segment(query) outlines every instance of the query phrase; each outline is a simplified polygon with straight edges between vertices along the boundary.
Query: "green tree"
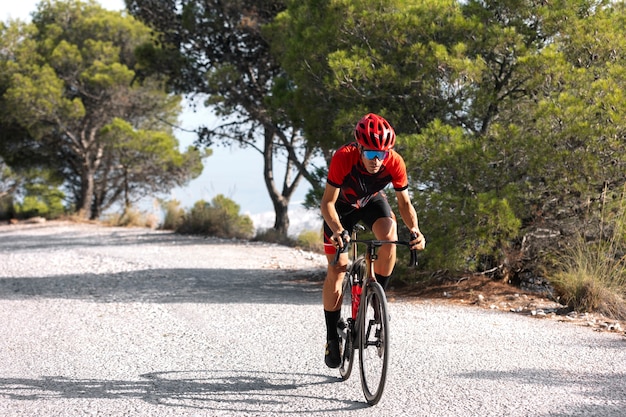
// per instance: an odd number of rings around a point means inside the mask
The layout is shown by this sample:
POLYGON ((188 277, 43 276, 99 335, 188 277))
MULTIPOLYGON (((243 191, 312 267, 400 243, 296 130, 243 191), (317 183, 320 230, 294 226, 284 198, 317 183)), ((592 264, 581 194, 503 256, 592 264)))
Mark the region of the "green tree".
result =
POLYGON ((141 70, 134 55, 135 48, 151 39, 150 29, 123 13, 104 10, 94 2, 70 1, 41 1, 30 25, 13 22, 2 32, 4 47, 0 56, 5 73, 2 79, 6 86, 1 99, 3 125, 13 127, 16 134, 7 138, 12 147, 2 146, 15 162, 34 165, 41 161, 53 167, 64 178, 78 212, 86 218, 97 218, 104 209, 124 196, 127 204, 132 194, 137 197, 146 192, 166 191, 173 185, 181 185, 200 173, 201 159, 194 150, 180 155, 171 131, 180 110, 179 97, 168 95, 156 77, 138 83, 137 71, 141 70), (147 175, 127 175, 130 167, 119 162, 122 147, 143 154, 142 168, 147 175), (125 135, 105 135, 115 129, 116 120, 126 121, 125 135), (152 153, 154 140, 170 147, 165 153, 152 153), (20 153, 40 155, 37 160, 14 157, 20 153), (149 181, 151 185, 143 187, 138 184, 149 181), (155 160, 159 155, 165 160, 155 160))
POLYGON ((21 197, 20 201, 15 203, 15 212, 17 217, 26 218, 37 216, 44 217, 48 219, 55 219, 65 214, 66 210, 64 203, 65 195, 59 188, 62 184, 62 180, 55 178, 50 171, 32 170, 25 174, 25 181, 22 187, 21 197))
POLYGON ((0 156, 0 199, 13 194, 19 187, 20 183, 20 179, 10 168, 4 161, 0 156))
MULTIPOLYGON (((452 88, 445 87, 446 73, 440 65, 441 59, 446 59, 458 68, 466 62, 454 48, 449 52, 441 43, 450 43, 464 31, 459 4, 454 1, 415 2, 394 0, 382 2, 354 1, 289 1, 289 8, 264 30, 276 55, 293 82, 275 95, 283 98, 284 103, 293 103, 291 117, 301 120, 308 141, 320 147, 328 161, 335 148, 351 140, 355 122, 367 112, 375 112, 383 115, 392 122, 398 134, 419 132, 433 119, 451 117, 452 88)), ((311 206, 317 206, 320 194, 310 193, 306 203, 311 206)), ((321 170, 316 174, 323 179, 326 173, 321 170)), ((465 68, 466 74, 471 74, 472 68, 465 68)))
POLYGON ((149 0, 126 0, 129 12, 161 33, 159 41, 166 48, 155 50, 148 46, 143 49, 143 56, 154 71, 168 75, 170 84, 174 91, 205 96, 207 103, 224 122, 215 128, 202 130, 199 142, 209 145, 216 141, 239 144, 257 150, 263 159, 263 178, 275 211, 274 229, 286 236, 289 227, 288 204, 302 178, 306 178, 313 187, 319 187, 318 178, 308 172, 308 167, 316 149, 303 140, 300 129, 287 115, 290 106, 279 106, 273 98, 274 85, 284 80, 284 71, 272 55, 268 44, 261 31, 262 26, 271 21, 285 7, 283 0, 237 0, 229 1, 207 0, 160 2, 149 0), (276 163, 281 156, 286 162, 285 175, 280 182, 275 176, 276 163))
POLYGON ((13 197, 17 189, 19 189, 22 179, 12 171, 10 167, 9 167, 0 156, 0 219, 9 219, 14 216, 13 203, 13 197))
POLYGON ((96 199, 101 202, 104 210, 113 203, 121 199, 127 209, 139 199, 186 183, 189 178, 194 178, 200 175, 202 171, 202 158, 210 155, 210 150, 202 152, 190 146, 185 153, 179 152, 177 140, 171 134, 164 131, 159 131, 136 129, 126 121, 116 118, 102 130, 101 135, 107 151, 103 163, 109 176, 96 191, 96 199))
POLYGON ((327 150, 349 139, 354 120, 367 110, 381 113, 393 123, 399 138, 398 148, 410 166, 411 190, 430 242, 425 265, 435 268, 497 270, 507 279, 558 246, 560 241, 550 237, 567 238, 569 231, 598 216, 598 204, 605 201, 606 190, 618 189, 624 182, 624 38, 624 3, 604 1, 581 2, 566 0, 547 3, 528 0, 482 1, 307 1, 292 1, 267 30, 273 49, 294 84, 285 89, 285 101, 296 104, 291 113, 302 119, 308 137, 327 150))
POLYGON ((574 231, 589 225, 589 230, 597 230, 601 205, 607 190, 620 190, 625 180, 623 166, 626 149, 623 143, 624 123, 624 107, 622 103, 624 55, 623 5, 613 5, 607 2, 591 2, 584 5, 565 1, 542 7, 527 1, 468 2, 463 9, 466 20, 471 24, 465 44, 466 55, 480 71, 458 86, 465 98, 457 107, 466 109, 459 118, 433 122, 417 136, 405 138, 409 153, 417 199, 425 208, 426 224, 445 225, 442 229, 457 245, 440 238, 438 248, 448 247, 460 256, 456 260, 457 268, 464 266, 468 258, 481 270, 497 268, 505 278, 529 270, 537 270, 547 265, 536 265, 544 261, 572 237, 574 231), (503 239, 487 257, 483 257, 486 241, 480 227, 479 202, 493 196, 501 202, 493 208, 507 209, 511 214, 504 216, 495 211, 491 215, 502 223, 490 233, 503 239), (521 225, 517 231, 508 226, 512 214, 521 225))
POLYGON ((443 74, 439 58, 451 55, 441 44, 451 43, 464 29, 462 25, 454 25, 460 17, 460 6, 455 0, 420 2, 401 0, 390 0, 383 2, 335 0, 290 1, 288 8, 265 30, 275 53, 294 85, 284 91, 288 96, 285 101, 295 103, 291 115, 302 120, 308 139, 329 152, 347 141, 351 141, 354 125, 366 112, 376 112, 384 115, 393 122, 397 131, 416 133, 437 117, 443 118, 448 115, 450 101, 441 87, 443 74))

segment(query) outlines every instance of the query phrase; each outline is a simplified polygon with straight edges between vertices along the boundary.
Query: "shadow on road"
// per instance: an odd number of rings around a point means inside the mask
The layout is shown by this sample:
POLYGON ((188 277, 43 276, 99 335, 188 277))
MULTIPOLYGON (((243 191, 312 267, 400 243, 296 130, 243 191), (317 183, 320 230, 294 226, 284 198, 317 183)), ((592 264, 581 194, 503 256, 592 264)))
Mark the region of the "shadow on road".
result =
POLYGON ((293 273, 262 270, 238 269, 148 269, 112 274, 86 274, 12 278, 0 278, 0 299, 18 300, 36 298, 82 299, 98 302, 147 302, 162 303, 185 302, 210 303, 250 303, 306 305, 321 303, 321 283, 317 280, 309 279, 306 272, 299 271, 293 273))
POLYGON ((182 371, 156 372, 140 375, 137 381, 82 379, 75 379, 56 376, 37 379, 13 378, 0 378, 0 397, 10 400, 35 401, 61 399, 139 399, 155 405, 232 412, 262 413, 276 411, 282 413, 289 412, 304 413, 324 411, 336 411, 366 408, 366 404, 352 401, 334 400, 324 395, 316 396, 308 393, 321 390, 312 387, 339 382, 338 378, 322 375, 295 373, 244 371, 224 371, 203 370, 199 371, 182 371))
MULTIPOLYGON (((71 270, 71 262, 81 262, 80 258, 72 257, 64 267, 63 274, 48 273, 43 266, 40 275, 0 278, 0 299, 15 300, 42 298, 77 299, 100 302, 146 302, 161 303, 184 302, 213 303, 273 303, 301 305, 319 303, 321 298, 320 271, 282 268, 278 262, 275 268, 260 267, 256 269, 245 268, 233 269, 221 259, 212 266, 210 260, 199 268, 184 268, 187 264, 180 262, 173 268, 147 267, 139 270, 135 269, 137 261, 120 258, 120 269, 127 269, 122 272, 84 273, 88 265, 76 264, 76 274, 64 273, 71 270)), ((49 251, 59 254, 61 249, 71 254, 73 249, 96 248, 95 253, 89 253, 85 262, 94 261, 100 262, 98 248, 108 246, 122 253, 134 251, 141 253, 143 246, 152 246, 165 249, 197 245, 206 256, 210 256, 212 247, 228 244, 240 252, 239 256, 246 256, 246 251, 257 246, 268 250, 267 262, 272 260, 272 245, 259 242, 236 242, 232 240, 179 235, 174 233, 132 228, 117 228, 43 224, 18 228, 0 227, 0 253, 18 257, 23 253, 32 256, 49 251)), ((114 269, 117 255, 109 258, 103 250, 103 257, 114 269)), ((177 256, 155 252, 152 256, 177 256)), ((60 254, 54 262, 66 262, 60 254)), ((234 257, 234 267, 238 266, 234 257)))

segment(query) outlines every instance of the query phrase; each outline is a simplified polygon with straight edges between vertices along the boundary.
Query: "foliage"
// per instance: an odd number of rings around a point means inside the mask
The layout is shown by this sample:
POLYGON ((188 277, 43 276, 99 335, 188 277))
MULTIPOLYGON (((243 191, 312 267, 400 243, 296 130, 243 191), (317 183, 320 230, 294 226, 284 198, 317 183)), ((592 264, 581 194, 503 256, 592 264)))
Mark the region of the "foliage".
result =
POLYGON ((178 142, 174 136, 165 132, 139 129, 135 129, 126 121, 116 118, 109 125, 102 129, 101 134, 106 144, 107 154, 106 165, 112 167, 109 174, 107 187, 98 189, 98 200, 103 201, 117 201, 120 194, 126 207, 142 197, 152 195, 162 190, 168 190, 186 182, 192 178, 198 177, 203 170, 202 159, 211 154, 210 150, 202 152, 193 147, 189 147, 184 154, 178 151, 178 142))
POLYGON ((10 168, 0 156, 0 220, 8 220, 14 217, 14 206, 13 204, 14 194, 21 184, 21 178, 12 171, 10 168))
POLYGON ((26 219, 32 217, 44 217, 47 219, 56 219, 64 215, 66 211, 63 202, 65 196, 63 192, 46 184, 30 184, 26 186, 26 194, 21 202, 14 203, 14 212, 18 218, 26 219))
POLYGON ((53 179, 49 172, 30 172, 25 179, 25 183, 23 186, 24 192, 20 202, 14 203, 14 212, 18 218, 43 217, 47 219, 56 219, 62 216, 66 213, 66 208, 64 205, 65 194, 58 188, 60 182, 53 179))
POLYGON ((175 230, 180 227, 184 219, 185 212, 181 205, 180 201, 176 200, 164 200, 160 202, 162 208, 164 212, 164 216, 161 228, 167 230, 175 230))
POLYGON ((0 198, 0 220, 9 220, 15 218, 15 214, 14 209, 15 211, 13 196, 11 195, 6 195, 0 198))
POLYGON ((193 207, 186 213, 182 222, 177 228, 175 232, 186 234, 197 234, 227 238, 233 238, 246 239, 251 237, 254 232, 254 226, 252 221, 249 216, 239 214, 240 206, 233 201, 220 194, 213 198, 210 204, 202 200, 195 203, 193 207))
MULTIPOLYGON (((166 99, 157 74, 165 74, 172 91, 207 95, 207 101, 226 121, 220 127, 206 131, 205 141, 232 140, 257 148, 264 158, 264 177, 277 214, 276 229, 284 237, 289 223, 285 208, 301 175, 317 185, 325 178, 324 168, 309 173, 307 162, 316 149, 328 160, 336 147, 351 140, 354 122, 367 111, 381 113, 392 123, 398 135, 398 148, 409 168, 411 193, 429 246, 420 259, 422 267, 432 269, 499 271, 504 278, 551 268, 565 246, 575 247, 578 229, 584 229, 585 247, 601 251, 611 239, 604 231, 606 196, 619 192, 626 181, 626 4, 607 0, 538 2, 530 0, 446 0, 370 2, 365 0, 231 1, 156 2, 149 0, 127 0, 130 11, 161 33, 155 42, 147 28, 102 11, 89 2, 81 9, 73 2, 42 5, 32 26, 3 25, 1 43, 0 152, 10 166, 47 163, 78 181, 69 183, 80 208, 82 183, 115 180, 124 191, 155 192, 150 183, 143 185, 136 174, 163 166, 170 177, 181 178, 174 167, 181 157, 159 150, 157 161, 141 160, 141 147, 163 150, 170 146, 167 137, 154 133, 172 121, 178 102, 176 97, 166 99), (78 132, 50 122, 62 118, 68 127, 97 120, 94 109, 114 109, 97 128, 78 132), (275 155, 290 155, 281 191, 274 180, 275 155), (99 30, 96 37, 83 36, 88 25, 62 26, 61 21, 82 22, 81 10, 99 30), (85 139, 96 153, 71 153, 73 143, 58 138, 85 139), (113 31, 131 35, 128 42, 109 41, 107 37, 113 31), (94 176, 80 176, 80 162, 86 162, 94 176), (77 17, 73 20, 53 20, 56 12, 77 17), (140 65, 131 51, 141 44, 140 65), (99 102, 87 100, 90 96, 105 98, 99 102), (120 167, 116 172, 102 167, 120 167)), ((203 226, 202 218, 218 217, 212 204, 202 203, 184 217, 203 226)), ((185 163, 191 176, 198 172, 188 166, 203 155, 190 155, 185 163)), ((111 196, 92 192, 98 205, 111 196)), ((317 188, 306 203, 316 206, 317 188)), ((238 220, 238 209, 222 209, 238 220)))
POLYGON ((283 0, 249 0, 227 1, 209 0, 158 2, 150 0, 126 0, 129 12, 159 32, 158 48, 146 43, 139 51, 147 71, 167 75, 169 84, 173 91, 192 94, 200 94, 206 97, 206 105, 225 121, 216 127, 200 129, 199 142, 207 146, 215 142, 235 143, 258 150, 263 162, 263 177, 276 214, 274 229, 286 237, 289 226, 288 204, 302 178, 306 178, 315 189, 320 187, 318 180, 307 172, 308 165, 314 154, 314 148, 305 141, 300 133, 299 125, 286 116, 292 105, 276 101, 273 96, 274 85, 285 83, 284 71, 272 55, 266 39, 261 32, 261 27, 272 20, 285 6, 283 0), (275 180, 275 166, 279 156, 286 160, 285 173, 281 183, 275 180))
POLYGON ((460 11, 456 1, 409 2, 398 0, 374 2, 364 0, 350 1, 326 1, 309 0, 288 2, 288 8, 266 30, 274 52, 298 88, 292 88, 291 99, 296 105, 293 111, 302 119, 307 138, 328 151, 352 139, 353 124, 369 111, 385 115, 399 131, 415 132, 439 115, 443 117, 448 110, 439 79, 442 73, 436 54, 446 52, 436 44, 463 34, 464 27, 453 26, 460 11))
POLYGON ((294 246, 294 240, 290 237, 277 232, 274 228, 270 228, 268 229, 261 229, 257 230, 255 235, 252 240, 262 242, 274 243, 287 246, 294 246))
POLYGON ((598 200, 605 185, 614 190, 626 181, 625 102, 624 98, 626 45, 623 2, 601 1, 581 2, 565 0, 545 4, 524 0, 496 1, 439 1, 415 2, 319 1, 293 1, 268 29, 274 53, 298 87, 291 92, 308 137, 330 150, 349 138, 354 121, 367 110, 380 113, 391 121, 399 137, 398 149, 410 168, 411 190, 429 246, 422 258, 426 267, 445 269, 500 270, 504 278, 526 271, 539 271, 541 264, 581 223, 598 224, 598 200))
POLYGON ((311 230, 303 231, 295 238, 282 235, 276 232, 276 229, 258 229, 252 240, 255 241, 272 243, 292 247, 297 247, 303 250, 320 253, 324 253, 323 242, 321 231, 315 231, 311 230))
POLYGON ((321 231, 308 230, 302 232, 298 235, 296 240, 295 245, 305 250, 320 253, 324 253, 323 238, 321 231))
POLYGON ((601 241, 588 241, 583 233, 578 234, 576 239, 564 250, 557 272, 553 274, 551 281, 563 302, 579 311, 596 311, 616 319, 626 320, 626 209, 624 205, 626 197, 623 193, 618 202, 611 202, 612 207, 605 206, 603 224, 604 232, 609 234, 608 239, 601 241))
POLYGON ((485 151, 460 128, 454 128, 435 121, 419 135, 407 136, 400 139, 409 167, 411 178, 421 178, 419 186, 412 185, 413 202, 420 207, 420 220, 424 231, 428 236, 429 254, 424 256, 424 264, 434 269, 448 269, 460 271, 468 268, 482 270, 493 268, 505 258, 507 246, 518 236, 521 223, 509 198, 515 199, 517 192, 514 184, 507 184, 505 178, 493 176, 488 183, 486 177, 491 174, 489 165, 483 162, 490 160, 485 151), (428 232, 433 229, 436 233, 428 232))
POLYGON ((141 211, 134 207, 129 206, 120 214, 110 214, 106 216, 104 223, 111 226, 130 227, 141 227, 155 229, 158 225, 158 218, 152 213, 146 213, 141 211))
POLYGON ((149 192, 166 191, 174 184, 181 185, 199 173, 201 164, 198 153, 179 154, 171 129, 180 110, 179 97, 168 95, 157 77, 138 82, 138 73, 141 69, 134 55, 135 48, 151 39, 150 29, 123 13, 106 11, 92 1, 40 2, 31 24, 13 22, 3 27, 0 84, 4 87, 0 103, 0 123, 5 129, 0 150, 12 167, 52 168, 64 178, 75 208, 86 218, 97 218, 104 209, 121 200, 127 205, 149 192), (128 163, 140 161, 141 172, 130 172, 128 163), (122 157, 126 153, 135 159, 125 164, 122 157), (158 152, 154 152, 154 142, 160 142, 158 152))

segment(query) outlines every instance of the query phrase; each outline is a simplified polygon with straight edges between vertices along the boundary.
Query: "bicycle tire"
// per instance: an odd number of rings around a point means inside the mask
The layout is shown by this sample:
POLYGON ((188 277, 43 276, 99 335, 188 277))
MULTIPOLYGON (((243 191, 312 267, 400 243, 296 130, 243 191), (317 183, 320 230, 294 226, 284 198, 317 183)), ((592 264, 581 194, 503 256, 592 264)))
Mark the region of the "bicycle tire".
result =
POLYGON ((351 294, 352 284, 352 276, 347 272, 344 277, 342 289, 343 299, 341 309, 341 315, 338 327, 338 331, 342 355, 341 362, 339 369, 340 374, 343 380, 346 380, 350 377, 353 365, 354 351, 354 345, 352 341, 352 331, 353 325, 351 315, 351 302, 352 298, 351 294))
POLYGON ((385 387, 389 358, 389 321, 387 300, 382 286, 375 281, 369 284, 365 297, 362 301, 359 327, 359 356, 362 387, 367 403, 371 405, 377 404, 381 398, 385 387))
POLYGON ((357 274, 357 282, 361 282, 364 272, 364 258, 360 257, 354 262, 345 275, 342 287, 342 298, 341 315, 338 328, 342 358, 339 370, 343 380, 347 380, 351 374, 354 362, 355 352, 356 333, 355 322, 352 317, 352 283, 354 279, 354 275, 357 274))

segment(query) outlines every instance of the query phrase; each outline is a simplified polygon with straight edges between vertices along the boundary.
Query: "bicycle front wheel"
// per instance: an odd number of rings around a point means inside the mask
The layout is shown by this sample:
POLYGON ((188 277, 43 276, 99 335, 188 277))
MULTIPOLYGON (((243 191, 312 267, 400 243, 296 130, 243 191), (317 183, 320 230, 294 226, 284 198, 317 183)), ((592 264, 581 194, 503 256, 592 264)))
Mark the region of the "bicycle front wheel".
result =
POLYGON ((365 299, 361 299, 362 307, 360 320, 359 345, 359 351, 362 389, 368 404, 373 405, 378 403, 382 395, 386 381, 389 353, 389 324, 387 300, 383 289, 380 284, 373 282, 368 285, 365 299))
POLYGON ((342 379, 346 380, 350 377, 353 365, 353 360, 355 351, 353 342, 354 322, 352 318, 352 276, 353 270, 351 269, 345 274, 342 289, 342 297, 341 314, 337 329, 339 337, 342 356, 341 364, 339 369, 342 379))

